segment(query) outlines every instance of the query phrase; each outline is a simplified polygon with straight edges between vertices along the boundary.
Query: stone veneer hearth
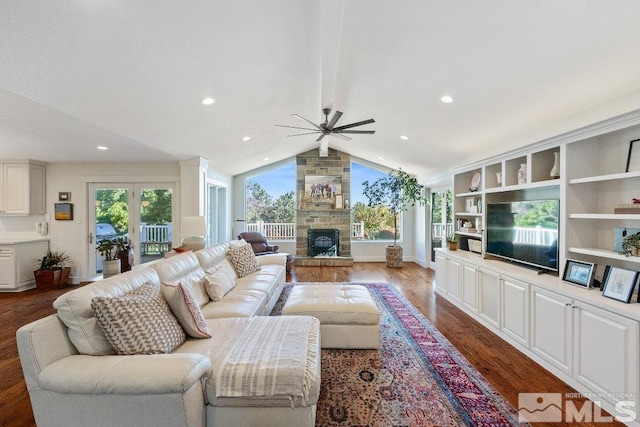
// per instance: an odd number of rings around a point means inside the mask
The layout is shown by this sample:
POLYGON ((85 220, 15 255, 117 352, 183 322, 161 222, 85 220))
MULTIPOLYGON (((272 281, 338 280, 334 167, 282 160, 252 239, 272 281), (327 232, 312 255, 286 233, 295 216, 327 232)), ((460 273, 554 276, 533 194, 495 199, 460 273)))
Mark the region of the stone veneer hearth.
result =
MULTIPOLYGON (((296 255, 294 259, 294 265, 322 265, 327 266, 350 265, 354 262, 351 253, 351 218, 349 209, 335 209, 335 205, 321 202, 314 202, 308 201, 296 210, 296 255), (316 259, 308 256, 307 232, 310 228, 319 229, 339 229, 339 251, 340 257, 316 259)), ((314 149, 297 156, 297 170, 296 203, 299 203, 299 195, 304 194, 305 176, 342 176, 341 191, 344 201, 350 200, 350 181, 351 155, 329 148, 327 157, 319 157, 319 149, 314 149)))

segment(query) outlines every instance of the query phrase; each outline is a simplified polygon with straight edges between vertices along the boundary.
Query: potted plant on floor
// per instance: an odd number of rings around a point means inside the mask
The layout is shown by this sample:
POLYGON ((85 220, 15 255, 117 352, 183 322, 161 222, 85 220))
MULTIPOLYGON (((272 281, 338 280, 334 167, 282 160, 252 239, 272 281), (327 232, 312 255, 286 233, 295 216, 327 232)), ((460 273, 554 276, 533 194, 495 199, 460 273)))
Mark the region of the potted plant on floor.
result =
POLYGON ((44 289, 48 290, 53 289, 58 289, 66 285, 70 275, 71 267, 64 265, 71 259, 62 252, 48 250, 46 254, 41 258, 36 260, 36 264, 38 269, 34 271, 35 282, 38 289, 44 289))
POLYGON ((362 183, 364 196, 367 197, 370 206, 386 205, 393 215, 394 243, 386 247, 386 265, 389 267, 402 267, 402 260, 403 250, 401 246, 397 244, 397 237, 398 233, 397 220, 398 214, 402 211, 406 211, 409 206, 414 206, 417 204, 420 206, 426 205, 427 201, 424 191, 424 186, 420 185, 416 179, 400 169, 390 171, 388 176, 380 178, 370 184, 367 180, 362 183))
POLYGON ((118 238, 109 239, 109 238, 98 241, 96 245, 96 251, 105 258, 102 261, 102 267, 103 277, 105 278, 121 273, 121 261, 120 254, 126 252, 128 257, 130 245, 129 241, 124 238, 120 237, 118 238))

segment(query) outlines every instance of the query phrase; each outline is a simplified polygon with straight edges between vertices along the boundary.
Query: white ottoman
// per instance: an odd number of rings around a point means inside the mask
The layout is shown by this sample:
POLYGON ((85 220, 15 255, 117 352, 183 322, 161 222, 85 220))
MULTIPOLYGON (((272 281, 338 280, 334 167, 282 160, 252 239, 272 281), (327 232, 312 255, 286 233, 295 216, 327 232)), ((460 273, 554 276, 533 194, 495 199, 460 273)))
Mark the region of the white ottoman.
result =
POLYGON ((293 287, 282 311, 282 315, 306 315, 315 317, 320 320, 321 348, 362 349, 377 349, 379 345, 379 325, 380 315, 376 305, 367 288, 360 285, 329 285, 320 284, 318 285, 301 285, 293 287))

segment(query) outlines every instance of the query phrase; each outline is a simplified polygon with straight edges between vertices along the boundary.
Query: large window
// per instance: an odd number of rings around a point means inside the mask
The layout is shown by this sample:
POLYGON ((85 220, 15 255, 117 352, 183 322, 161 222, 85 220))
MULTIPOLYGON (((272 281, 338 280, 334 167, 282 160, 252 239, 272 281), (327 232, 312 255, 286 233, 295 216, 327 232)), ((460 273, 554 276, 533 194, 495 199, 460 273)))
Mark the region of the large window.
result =
MULTIPOLYGON (((352 239, 357 240, 394 240, 393 213, 385 206, 376 206, 368 207, 368 201, 362 191, 362 184, 365 180, 371 183, 380 178, 388 176, 388 173, 352 161, 351 166, 351 205, 352 239)), ((402 214, 398 213, 398 240, 401 240, 402 232, 402 214)))
POLYGON ((270 240, 295 240, 295 194, 296 174, 295 163, 291 162, 277 168, 252 176, 246 180, 246 231, 260 231, 270 240))

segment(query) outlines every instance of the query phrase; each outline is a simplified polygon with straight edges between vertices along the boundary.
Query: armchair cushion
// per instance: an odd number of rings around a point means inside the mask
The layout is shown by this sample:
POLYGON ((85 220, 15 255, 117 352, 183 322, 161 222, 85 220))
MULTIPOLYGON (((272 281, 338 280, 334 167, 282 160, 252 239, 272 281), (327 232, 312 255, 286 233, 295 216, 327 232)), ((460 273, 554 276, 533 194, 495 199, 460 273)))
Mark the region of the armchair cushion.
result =
POLYGON ((255 254, 259 255, 267 253, 276 253, 280 247, 276 245, 268 245, 266 237, 262 233, 258 232, 243 232, 238 235, 238 238, 244 240, 250 244, 255 254))

